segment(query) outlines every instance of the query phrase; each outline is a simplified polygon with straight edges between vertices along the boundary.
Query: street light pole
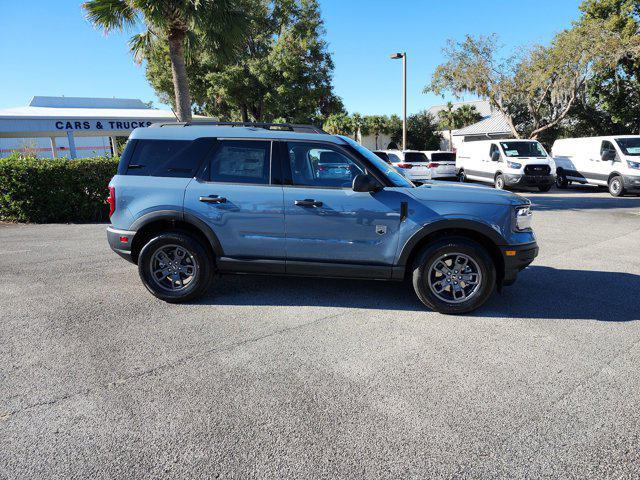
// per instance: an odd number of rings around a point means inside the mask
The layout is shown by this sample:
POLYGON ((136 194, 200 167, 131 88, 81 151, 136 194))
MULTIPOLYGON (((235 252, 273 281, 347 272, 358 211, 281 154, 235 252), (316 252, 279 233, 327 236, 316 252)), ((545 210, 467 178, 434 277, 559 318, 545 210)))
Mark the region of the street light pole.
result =
POLYGON ((402 58, 403 64, 403 132, 402 149, 406 151, 407 143, 407 81, 406 52, 398 53, 391 54, 390 59, 398 59, 402 58))

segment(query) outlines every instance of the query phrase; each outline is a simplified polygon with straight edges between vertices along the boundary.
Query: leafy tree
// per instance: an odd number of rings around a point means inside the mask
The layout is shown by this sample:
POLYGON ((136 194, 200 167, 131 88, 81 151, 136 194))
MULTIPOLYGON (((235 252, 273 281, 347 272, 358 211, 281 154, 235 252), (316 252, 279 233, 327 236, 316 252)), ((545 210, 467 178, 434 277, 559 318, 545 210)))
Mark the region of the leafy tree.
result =
POLYGON ((598 29, 594 23, 588 27, 578 24, 558 34, 548 47, 538 46, 521 55, 504 58, 499 55, 496 36, 467 37, 462 43, 450 41, 444 51, 447 61, 437 68, 430 83, 425 90, 441 94, 448 90, 458 96, 468 92, 488 99, 493 106, 504 115, 514 136, 518 138, 523 135, 535 138, 559 126, 567 117, 587 85, 598 71, 616 63, 633 49, 633 45, 614 32, 605 29, 601 21, 598 29))
MULTIPOLYGON (((640 55, 630 53, 621 57, 617 62, 598 72, 588 87, 581 105, 573 112, 578 124, 595 126, 600 132, 617 133, 640 133, 640 61, 640 55)), ((632 48, 640 43, 640 2, 636 0, 584 0, 580 7, 583 14, 578 23, 586 30, 603 27, 620 36, 623 41, 630 44, 632 48)))
POLYGON ((351 135, 354 131, 353 123, 351 118, 345 113, 338 113, 329 115, 322 128, 328 133, 335 135, 343 135, 347 136, 351 135))
MULTIPOLYGON (((195 74, 191 80, 197 112, 217 117, 222 120, 269 121, 278 118, 297 123, 322 123, 329 114, 344 111, 342 102, 333 92, 332 81, 333 63, 324 38, 324 27, 317 0, 236 0, 248 18, 245 27, 245 36, 237 45, 232 56, 221 56, 204 48, 194 51, 188 59, 187 70, 195 74)), ((163 52, 158 52, 147 65, 147 76, 159 95, 167 91, 166 58, 163 52)))
MULTIPOLYGON (((426 110, 407 116, 407 149, 418 150, 438 150, 440 145, 441 137, 437 132, 438 127, 433 117, 426 110)), ((390 122, 392 126, 391 135, 392 143, 401 144, 402 138, 402 121, 396 116, 392 116, 390 122)))
POLYGON ((82 4, 87 17, 94 25, 104 28, 105 32, 135 27, 142 21, 146 28, 144 32, 134 35, 129 42, 135 60, 139 62, 145 59, 154 45, 165 45, 172 78, 172 91, 178 117, 182 121, 190 121, 192 117, 191 108, 191 99, 185 59, 185 46, 187 39, 197 31, 203 32, 208 44, 215 47, 218 53, 228 52, 232 41, 239 37, 244 17, 231 0, 90 0, 82 4))
POLYGON ((385 116, 377 115, 374 115, 366 117, 366 121, 368 126, 367 130, 374 135, 375 139, 375 148, 378 149, 379 147, 378 142, 380 134, 389 133, 389 118, 385 116))

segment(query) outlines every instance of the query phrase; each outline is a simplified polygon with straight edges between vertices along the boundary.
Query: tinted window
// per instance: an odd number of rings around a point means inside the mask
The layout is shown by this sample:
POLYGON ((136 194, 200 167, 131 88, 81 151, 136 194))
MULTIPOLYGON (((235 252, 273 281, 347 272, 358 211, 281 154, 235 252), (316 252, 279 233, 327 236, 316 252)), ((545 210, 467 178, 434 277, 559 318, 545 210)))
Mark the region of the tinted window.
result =
POLYGON ((289 142, 287 146, 287 154, 291 169, 293 185, 332 188, 350 188, 354 178, 357 174, 364 173, 364 169, 346 155, 329 145, 297 142, 289 142))
POLYGON ((624 154, 628 156, 640 156, 640 138, 622 138, 618 139, 615 139, 624 154))
POLYGON ((431 154, 431 158, 433 162, 455 162, 456 158, 456 154, 451 152, 437 152, 431 154))
POLYGON ((264 141, 224 140, 219 142, 209 158, 209 176, 211 182, 260 184, 269 184, 269 174, 270 142, 264 141))
MULTIPOLYGON (((413 187, 414 185, 408 180, 400 174, 391 166, 385 163, 378 157, 369 150, 350 138, 342 136, 339 137, 345 141, 358 153, 361 155, 384 175, 394 186, 401 187, 413 187)), ((388 154, 391 161, 392 154, 388 154)))
POLYGON ((134 175, 176 177, 188 178, 194 176, 200 162, 213 143, 213 139, 198 139, 194 141, 186 140, 137 140, 127 167, 126 175, 134 175))
POLYGON ((500 143, 506 156, 509 157, 546 157, 546 153, 541 144, 535 141, 518 141, 516 142, 502 142, 500 143))
POLYGON ((389 155, 385 152, 381 152, 377 151, 376 152, 372 152, 381 159, 385 161, 386 163, 390 163, 389 155))
POLYGON ((405 152, 404 155, 404 161, 407 163, 424 163, 428 162, 428 160, 425 154, 418 152, 405 152))

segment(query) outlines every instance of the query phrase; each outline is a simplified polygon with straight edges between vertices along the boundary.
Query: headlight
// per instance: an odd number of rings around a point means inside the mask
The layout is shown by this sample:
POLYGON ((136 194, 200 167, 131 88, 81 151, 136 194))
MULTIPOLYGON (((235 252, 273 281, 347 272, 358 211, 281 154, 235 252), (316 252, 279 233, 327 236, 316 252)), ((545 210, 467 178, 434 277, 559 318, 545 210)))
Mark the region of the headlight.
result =
POLYGON ((532 213, 530 206, 523 206, 521 207, 516 207, 516 231, 526 231, 531 229, 532 213))
POLYGON ((634 169, 640 169, 640 162, 636 162, 627 160, 627 165, 628 163, 629 168, 634 169))
POLYGON ((507 161, 507 166, 510 168, 515 169, 519 169, 523 166, 519 163, 515 162, 507 161))

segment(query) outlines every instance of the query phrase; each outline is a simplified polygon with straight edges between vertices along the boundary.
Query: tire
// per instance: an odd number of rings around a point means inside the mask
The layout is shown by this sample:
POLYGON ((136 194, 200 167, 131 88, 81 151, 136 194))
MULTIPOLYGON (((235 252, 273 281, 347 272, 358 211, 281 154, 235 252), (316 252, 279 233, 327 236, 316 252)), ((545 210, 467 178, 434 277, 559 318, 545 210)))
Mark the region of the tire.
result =
POLYGON ((412 267, 412 282, 416 294, 424 305, 438 312, 445 314, 461 314, 471 312, 482 306, 492 294, 496 285, 496 271, 495 266, 487 250, 481 245, 471 240, 461 237, 449 237, 437 241, 425 247, 417 256, 412 267), (463 287, 463 281, 455 287, 451 283, 460 279, 453 263, 462 257, 467 257, 467 262, 464 270, 470 281, 477 280, 477 285, 467 285, 463 287), (460 295, 459 290, 468 295, 467 301, 460 295), (443 266, 449 269, 450 277, 444 272, 443 266), (457 293, 453 293, 455 288, 459 289, 457 293))
POLYGON ((625 193, 624 185, 622 177, 618 175, 611 177, 608 183, 608 189, 610 194, 614 197, 622 197, 625 193))
POLYGON ((504 178, 502 174, 497 174, 494 180, 494 185, 496 189, 500 190, 504 190, 505 188, 505 182, 504 178))
POLYGON ((185 302, 198 298, 207 292, 212 280, 214 260, 200 240, 185 232, 168 232, 156 236, 148 241, 141 251, 138 260, 139 275, 146 288, 156 297, 170 303, 178 303, 185 302), (154 279, 154 271, 157 273, 154 279))
POLYGON ((460 170, 460 171, 458 174, 458 178, 459 182, 464 183, 467 181, 467 178, 465 173, 464 170, 460 170))
POLYGON ((538 189, 540 192, 545 193, 550 191, 552 187, 552 185, 548 185, 544 186, 539 186, 538 189))
POLYGON ((561 173, 558 173, 556 177, 556 187, 559 189, 567 189, 570 183, 567 179, 565 175, 561 173))

